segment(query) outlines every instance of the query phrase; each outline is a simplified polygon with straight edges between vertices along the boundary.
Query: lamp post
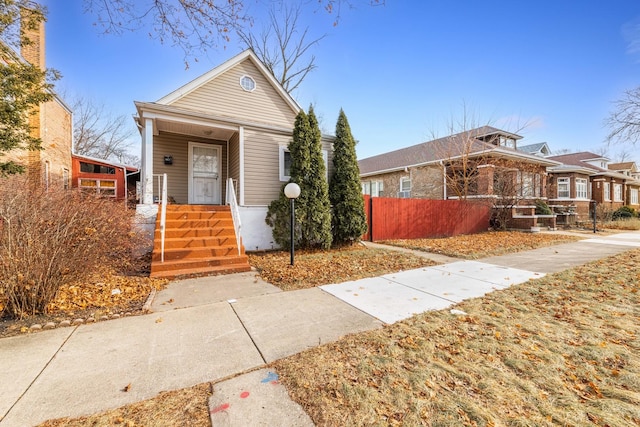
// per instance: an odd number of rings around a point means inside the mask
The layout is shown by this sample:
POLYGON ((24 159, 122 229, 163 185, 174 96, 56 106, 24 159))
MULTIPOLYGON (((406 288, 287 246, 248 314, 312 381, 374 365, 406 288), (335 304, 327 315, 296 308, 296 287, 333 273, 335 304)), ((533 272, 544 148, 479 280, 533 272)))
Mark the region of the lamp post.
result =
POLYGON ((291 182, 286 185, 284 189, 284 193, 286 197, 290 199, 290 265, 294 266, 294 239, 295 217, 294 201, 299 196, 301 191, 299 185, 295 183, 291 182))

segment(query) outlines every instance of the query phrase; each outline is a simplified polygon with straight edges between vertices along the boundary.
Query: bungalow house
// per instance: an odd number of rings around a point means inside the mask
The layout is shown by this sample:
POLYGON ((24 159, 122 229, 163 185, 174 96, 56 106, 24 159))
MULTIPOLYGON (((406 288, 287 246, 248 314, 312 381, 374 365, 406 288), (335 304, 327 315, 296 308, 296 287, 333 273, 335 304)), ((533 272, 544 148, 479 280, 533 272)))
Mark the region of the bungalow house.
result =
POLYGON ((81 190, 95 193, 105 197, 110 197, 116 200, 125 200, 131 194, 135 194, 136 188, 136 183, 139 179, 138 169, 136 167, 125 165, 91 157, 74 154, 72 156, 72 187, 81 189, 81 190))
MULTIPOLYGON (((292 138, 295 119, 302 107, 289 95, 251 50, 247 50, 154 102, 135 102, 137 113, 136 122, 142 136, 141 202, 137 209, 140 215, 154 221, 158 211, 158 202, 162 200, 162 182, 166 173, 166 195, 175 205, 167 207, 182 212, 193 210, 215 211, 219 217, 229 210, 235 212, 234 221, 240 255, 246 247, 249 251, 274 248, 272 230, 265 222, 268 204, 278 197, 289 177, 290 156, 287 147, 292 138)), ((322 141, 327 167, 331 169, 333 137, 323 136, 322 141)), ((184 258, 182 271, 213 266, 202 257, 199 262, 190 264, 184 258)), ((187 255, 167 254, 180 261, 187 255)))
POLYGON ((483 200, 497 207, 510 207, 510 226, 528 228, 534 223, 533 200, 546 198, 546 167, 559 165, 558 162, 517 150, 518 141, 523 137, 516 134, 488 126, 478 128, 360 160, 359 165, 363 193, 371 196, 424 198, 431 199, 468 199, 483 200))
MULTIPOLYGON (((24 166, 31 182, 43 185, 47 188, 69 188, 71 184, 72 122, 72 111, 57 95, 53 93, 53 99, 40 105, 30 117, 31 135, 41 140, 42 150, 15 149, 3 154, 3 161, 13 161, 24 166)), ((45 61, 45 35, 44 22, 41 22, 37 28, 33 30, 23 28, 31 42, 28 46, 22 46, 20 53, 14 51, 5 44, 6 49, 1 50, 0 63, 27 62, 44 70, 46 66, 45 61)))
POLYGON ((559 213, 567 216, 567 222, 588 220, 591 214, 591 199, 603 210, 611 212, 625 205, 638 209, 638 193, 640 186, 640 182, 630 174, 625 174, 609 168, 609 159, 600 155, 589 152, 581 152, 548 157, 549 159, 561 162, 561 165, 549 168, 549 204, 559 213))

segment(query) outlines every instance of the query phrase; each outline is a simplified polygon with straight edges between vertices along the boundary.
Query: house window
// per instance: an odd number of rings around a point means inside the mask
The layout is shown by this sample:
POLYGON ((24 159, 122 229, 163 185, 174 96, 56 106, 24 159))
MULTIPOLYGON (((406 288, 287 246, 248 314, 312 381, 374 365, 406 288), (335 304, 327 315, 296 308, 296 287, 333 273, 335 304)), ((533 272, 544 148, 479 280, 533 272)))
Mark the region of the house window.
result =
POLYGON ((588 199, 588 192, 587 179, 578 178, 574 181, 576 181, 576 198, 581 199, 588 199))
MULTIPOLYGON (((279 176, 280 180, 285 182, 290 179, 291 163, 291 155, 287 147, 283 146, 279 146, 279 176)), ((328 154, 327 150, 322 150, 322 155, 325 166, 325 179, 329 180, 328 179, 328 154)))
POLYGON ((115 168, 86 162, 80 162, 80 171, 84 173, 109 174, 115 174, 115 168))
POLYGON ((636 205, 639 203, 638 194, 639 193, 638 189, 631 189, 630 192, 630 204, 632 204, 636 205))
POLYGON ((614 184, 614 201, 617 202, 621 202, 623 201, 622 192, 622 184, 614 184))
POLYGON ((401 177, 400 182, 400 193, 399 191, 398 197, 403 198, 408 198, 410 197, 411 187, 411 178, 409 177, 401 177))
POLYGON ((62 173, 63 188, 66 190, 69 189, 69 171, 67 168, 63 168, 62 173))
POLYGON ((604 190, 604 199, 605 201, 609 201, 611 200, 610 185, 610 184, 605 182, 604 184, 603 182, 604 190))
POLYGON ((557 182, 558 192, 558 198, 570 198, 570 178, 558 178, 557 182))
POLYGON ((245 75, 241 77, 240 82, 242 89, 248 92, 252 92, 256 88, 256 84, 255 80, 251 77, 247 75, 245 75))
POLYGON ((92 179, 81 178, 79 181, 79 188, 84 191, 90 192, 94 192, 99 195, 109 197, 116 197, 117 184, 115 180, 110 180, 92 179))
POLYGON ((49 189, 50 181, 50 163, 47 159, 47 161, 45 161, 44 179, 45 189, 47 190, 49 189))
POLYGON ((528 198, 539 197, 541 193, 541 177, 539 173, 524 172, 518 171, 519 194, 523 197, 528 198))
POLYGON ((381 197, 383 193, 383 181, 367 181, 362 183, 362 188, 363 194, 372 196, 373 197, 381 197))

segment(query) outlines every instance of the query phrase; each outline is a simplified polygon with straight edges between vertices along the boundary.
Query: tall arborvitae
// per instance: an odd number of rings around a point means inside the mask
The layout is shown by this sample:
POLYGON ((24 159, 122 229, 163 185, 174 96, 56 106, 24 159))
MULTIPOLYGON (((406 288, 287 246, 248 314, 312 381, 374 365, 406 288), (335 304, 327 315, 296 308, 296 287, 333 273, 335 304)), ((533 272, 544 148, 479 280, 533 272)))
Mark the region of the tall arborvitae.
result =
POLYGON ((308 141, 308 148, 310 163, 310 173, 304 178, 302 191, 307 193, 305 221, 302 225, 302 231, 303 245, 308 247, 328 249, 332 244, 331 221, 331 210, 328 192, 327 171, 324 161, 322 150, 321 131, 312 106, 310 106, 308 115, 310 132, 310 137, 308 141))
MULTIPOLYGON (((306 222, 305 218, 308 193, 304 188, 305 177, 311 175, 310 160, 310 155, 307 142, 312 138, 308 118, 304 111, 300 111, 296 118, 293 133, 293 138, 287 146, 291 157, 290 174, 290 179, 288 183, 293 182, 297 183, 301 189, 300 197, 295 202, 296 219, 295 236, 295 246, 301 246, 303 240, 302 235, 302 226, 306 222)), ((277 244, 285 248, 290 248, 290 202, 284 194, 285 183, 281 188, 279 198, 271 202, 268 208, 266 223, 271 226, 274 239, 277 244)))
POLYGON ((333 159, 334 170, 330 185, 330 197, 333 208, 332 223, 334 243, 346 244, 358 241, 367 229, 367 224, 363 198, 361 188, 359 167, 357 161, 355 146, 356 143, 352 135, 347 118, 342 108, 336 126, 336 138, 334 142, 333 159))

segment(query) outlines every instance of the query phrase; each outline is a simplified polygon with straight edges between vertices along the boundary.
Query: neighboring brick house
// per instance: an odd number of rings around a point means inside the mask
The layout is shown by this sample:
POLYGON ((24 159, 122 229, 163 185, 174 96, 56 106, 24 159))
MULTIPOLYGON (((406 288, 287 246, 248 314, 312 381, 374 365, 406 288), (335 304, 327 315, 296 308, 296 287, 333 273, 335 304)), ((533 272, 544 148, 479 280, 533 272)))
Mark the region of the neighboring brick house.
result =
POLYGON ((485 200, 497 207, 518 206, 512 209, 511 224, 521 228, 528 228, 535 221, 532 204, 535 199, 545 199, 547 195, 546 167, 560 165, 556 161, 517 150, 518 142, 522 136, 488 126, 478 128, 360 160, 359 165, 363 193, 373 196, 437 199, 468 199, 485 200))
POLYGON ((631 173, 627 174, 609 168, 609 159, 600 155, 589 152, 580 152, 548 157, 563 164, 558 166, 549 168, 549 203, 558 211, 564 210, 565 214, 575 216, 575 218, 567 218, 568 223, 574 220, 582 221, 588 220, 592 210, 591 201, 593 201, 604 211, 614 211, 623 206, 627 205, 638 209, 638 192, 640 188, 640 181, 634 178, 631 173))
MULTIPOLYGON (((6 161, 14 161, 25 166, 29 177, 36 182, 41 183, 47 187, 69 188, 71 183, 71 174, 72 164, 71 160, 72 144, 72 111, 55 93, 53 99, 39 106, 34 115, 30 116, 30 125, 32 129, 32 135, 41 139, 42 150, 37 151, 21 150, 13 150, 3 154, 6 161)), ((45 41, 44 22, 41 22, 37 30, 29 31, 28 37, 31 41, 30 45, 23 47, 20 53, 14 52, 11 58, 2 58, 6 61, 26 61, 45 70, 45 41)))

